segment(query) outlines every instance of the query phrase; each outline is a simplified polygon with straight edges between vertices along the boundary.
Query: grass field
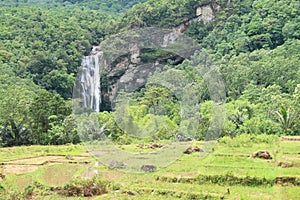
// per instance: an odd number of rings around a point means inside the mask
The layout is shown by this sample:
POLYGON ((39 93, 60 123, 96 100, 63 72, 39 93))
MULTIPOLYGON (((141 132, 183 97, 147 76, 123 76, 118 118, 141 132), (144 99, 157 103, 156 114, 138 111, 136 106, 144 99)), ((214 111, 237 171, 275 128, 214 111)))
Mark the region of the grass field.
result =
MULTIPOLYGON (((300 138, 294 137, 279 138, 275 136, 261 136, 241 136, 233 139, 225 138, 219 140, 214 149, 208 156, 203 156, 198 151, 191 154, 184 154, 168 167, 153 172, 143 173, 126 173, 114 170, 102 165, 95 166, 96 161, 88 152, 84 145, 48 146, 37 146, 4 148, 0 148, 0 170, 1 176, 0 181, 0 199, 125 199, 229 199, 300 199, 300 138), (269 160, 248 157, 258 150, 268 150, 274 158, 269 160)), ((136 144, 119 147, 129 151, 140 151, 136 144)), ((193 146, 201 147, 204 142, 194 142, 193 146)))

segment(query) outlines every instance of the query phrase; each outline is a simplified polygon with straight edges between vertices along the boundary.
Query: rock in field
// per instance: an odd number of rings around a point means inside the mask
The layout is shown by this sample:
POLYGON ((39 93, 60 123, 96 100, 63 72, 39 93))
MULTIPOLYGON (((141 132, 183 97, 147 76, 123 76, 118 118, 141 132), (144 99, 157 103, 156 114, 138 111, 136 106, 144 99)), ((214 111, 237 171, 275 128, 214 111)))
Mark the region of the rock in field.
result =
POLYGON ((272 157, 270 153, 268 151, 264 150, 260 150, 255 152, 252 154, 253 159, 254 158, 268 159, 272 159, 272 157))
POLYGON ((5 175, 1 173, 0 174, 0 179, 5 179, 5 175))
POLYGON ((142 165, 141 170, 142 170, 146 172, 154 172, 156 170, 156 166, 152 165, 142 165))
POLYGON ((114 169, 122 169, 126 168, 126 164, 123 162, 119 162, 115 160, 112 160, 109 165, 109 168, 114 169))
POLYGON ((201 148, 197 147, 190 147, 183 152, 185 154, 190 154, 194 152, 203 152, 203 150, 201 148))

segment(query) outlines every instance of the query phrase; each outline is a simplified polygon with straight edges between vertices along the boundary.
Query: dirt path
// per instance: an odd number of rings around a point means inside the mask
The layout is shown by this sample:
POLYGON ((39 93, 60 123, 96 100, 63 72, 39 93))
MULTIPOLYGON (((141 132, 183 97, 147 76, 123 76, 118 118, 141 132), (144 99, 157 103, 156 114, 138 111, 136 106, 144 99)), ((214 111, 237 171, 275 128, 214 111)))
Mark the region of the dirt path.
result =
POLYGON ((32 172, 36 170, 41 166, 53 163, 60 164, 68 163, 71 164, 86 164, 91 163, 86 159, 90 157, 90 155, 88 154, 83 154, 81 155, 72 156, 56 155, 48 155, 32 157, 25 158, 14 160, 3 162, 0 163, 1 166, 2 164, 2 171, 1 173, 5 175, 8 174, 20 174, 25 173, 32 172))

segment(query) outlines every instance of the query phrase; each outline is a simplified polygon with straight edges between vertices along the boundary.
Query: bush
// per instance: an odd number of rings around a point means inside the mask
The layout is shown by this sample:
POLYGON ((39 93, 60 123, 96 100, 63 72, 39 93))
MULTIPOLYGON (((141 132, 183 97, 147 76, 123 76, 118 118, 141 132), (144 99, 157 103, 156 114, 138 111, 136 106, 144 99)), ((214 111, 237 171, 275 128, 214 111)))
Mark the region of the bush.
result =
POLYGON ((245 176, 247 177, 240 177, 234 176, 230 174, 226 174, 222 175, 198 175, 197 177, 191 178, 181 178, 179 179, 175 177, 157 177, 157 180, 162 182, 181 183, 199 184, 199 185, 208 183, 222 185, 233 185, 254 186, 271 186, 275 184, 275 180, 274 179, 270 179, 255 177, 245 176))
POLYGON ((99 178, 95 177, 92 179, 77 179, 73 180, 69 183, 64 186, 62 191, 63 195, 68 196, 84 196, 86 197, 91 196, 95 196, 104 194, 108 192, 108 187, 110 183, 107 181, 100 180, 99 178))
POLYGON ((233 137, 226 136, 220 139, 219 142, 227 145, 231 147, 251 147, 253 144, 253 140, 255 136, 248 134, 242 134, 240 135, 236 135, 238 136, 231 138, 233 137))
POLYGON ((253 142, 262 143, 266 143, 271 144, 279 141, 279 137, 276 135, 258 134, 260 135, 258 135, 255 137, 255 141, 253 142))
POLYGON ((277 142, 279 139, 279 137, 275 135, 259 134, 261 135, 247 134, 240 134, 235 137, 231 137, 227 136, 224 137, 219 140, 219 143, 225 144, 231 147, 250 147, 255 143, 264 143, 271 144, 277 142))
POLYGON ((133 140, 129 135, 125 134, 124 134, 120 136, 119 136, 116 141, 118 143, 116 144, 123 145, 128 145, 132 143, 133 141, 133 140))
POLYGON ((271 134, 275 134, 279 132, 280 132, 280 127, 275 123, 271 120, 261 116, 257 116, 259 117, 254 117, 250 119, 245 121, 238 131, 240 133, 260 134, 262 133, 271 134))

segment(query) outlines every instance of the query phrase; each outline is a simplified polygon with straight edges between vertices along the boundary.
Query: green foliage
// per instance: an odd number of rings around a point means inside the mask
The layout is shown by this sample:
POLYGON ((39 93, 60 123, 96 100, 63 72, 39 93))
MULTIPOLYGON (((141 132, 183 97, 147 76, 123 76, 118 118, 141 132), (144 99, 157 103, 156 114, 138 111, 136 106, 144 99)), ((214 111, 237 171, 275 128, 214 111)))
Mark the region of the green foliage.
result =
POLYGON ((16 124, 14 121, 10 121, 10 123, 8 123, 3 127, 0 130, 0 140, 2 144, 1 146, 8 147, 6 146, 22 145, 26 145, 30 144, 30 130, 26 128, 23 127, 23 124, 16 124))
MULTIPOLYGON (((12 84, 10 85, 2 84, 0 87, 1 92, 0 99, 0 104, 1 108, 5 108, 6 109, 1 109, 0 116, 0 124, 4 125, 5 124, 13 120, 17 123, 25 123, 28 121, 29 109, 29 105, 32 103, 33 99, 36 95, 35 91, 37 91, 35 87, 30 88, 30 85, 26 85, 26 81, 24 84, 20 80, 19 85, 12 84)), ((10 84, 9 82, 6 83, 10 84)), ((18 79, 15 80, 18 81, 18 79)))
POLYGON ((216 19, 213 25, 208 23, 204 25, 195 23, 189 27, 186 33, 193 38, 198 40, 200 44, 211 51, 214 55, 218 59, 225 55, 230 56, 263 48, 264 49, 273 49, 282 44, 289 39, 299 39, 299 2, 295 0, 279 1, 275 0, 261 1, 244 0, 243 2, 237 1, 230 1, 230 4, 224 5, 226 1, 218 1, 222 6, 222 10, 216 14, 216 19))
POLYGON ((205 139, 204 138, 207 133, 209 127, 211 123, 212 117, 212 101, 207 101, 202 103, 201 102, 200 112, 201 116, 201 120, 199 124, 198 133, 196 137, 196 139, 201 140, 205 139))
POLYGON ((298 52, 300 51, 299 47, 300 45, 299 40, 294 40, 285 43, 285 44, 275 49, 270 51, 264 50, 258 50, 251 53, 247 53, 232 57, 229 61, 224 64, 221 64, 220 69, 223 75, 226 82, 228 96, 232 98, 237 98, 235 97, 240 96, 249 84, 253 84, 259 87, 267 87, 275 84, 281 86, 281 92, 293 92, 295 88, 297 83, 299 83, 299 65, 298 52))
POLYGON ((248 89, 246 89, 240 99, 247 99, 256 105, 256 106, 253 118, 245 122, 245 125, 247 125, 249 130, 242 130, 251 133, 258 133, 259 129, 261 133, 274 134, 281 134, 296 135, 299 133, 298 130, 299 106, 298 108, 299 102, 298 94, 299 90, 299 85, 296 86, 294 92, 289 94, 287 93, 282 93, 280 86, 276 85, 271 85, 266 88, 249 85, 248 89))
POLYGON ((60 122, 59 124, 51 123, 51 129, 48 131, 49 141, 50 144, 59 145, 70 143, 71 143, 75 144, 80 142, 81 141, 77 131, 77 126, 75 118, 73 115, 66 116, 62 124, 60 122))
POLYGON ((115 140, 117 144, 122 145, 127 145, 132 144, 133 140, 134 139, 127 134, 123 134, 121 135, 115 140))
MULTIPOLYGON (((296 163, 299 141, 286 141, 278 137, 274 137, 274 143, 269 135, 260 135, 258 141, 254 138, 253 147, 249 148, 248 146, 235 148, 230 147, 225 144, 218 144, 214 147, 214 151, 204 157, 199 157, 199 153, 195 153, 188 155, 184 155, 168 166, 156 172, 149 174, 140 174, 116 172, 100 164, 97 168, 91 168, 99 170, 99 175, 106 179, 113 179, 115 183, 100 184, 100 189, 105 184, 107 189, 107 194, 90 197, 101 199, 124 199, 128 198, 139 199, 202 199, 239 198, 244 197, 248 199, 252 199, 254 194, 260 194, 273 199, 297 199, 299 187, 299 179, 296 174, 299 174, 299 168, 295 167, 286 168, 276 165, 280 162, 291 162, 296 163), (246 156, 259 149, 265 149, 271 152, 274 156, 272 161, 268 160, 247 158, 246 156), (279 187, 283 190, 279 193, 277 193, 279 187)), ((51 165, 46 165, 36 171, 24 174, 6 174, 5 179, 1 180, 0 187, 0 199, 28 199, 32 198, 43 199, 47 198, 54 199, 84 199, 83 188, 90 188, 89 192, 94 190, 98 182, 91 179, 82 179, 77 177, 89 166, 80 163, 64 165, 59 164, 51 165), (79 180, 73 180, 65 185, 69 185, 68 190, 56 185, 49 186, 49 182, 45 183, 49 176, 41 176, 41 171, 43 175, 50 171, 57 177, 59 172, 64 175, 68 174, 79 180), (71 194, 77 195, 72 188, 79 192, 79 196, 64 196, 69 190, 71 194), (93 184, 84 184, 87 182, 93 182, 93 184), (80 171, 75 170, 72 168, 76 168, 80 171)), ((0 160, 4 161, 8 161, 41 155, 62 153, 64 155, 73 155, 69 150, 74 152, 80 149, 79 155, 86 152, 86 147, 82 145, 64 145, 62 146, 33 146, 6 148, 2 148, 0 152, 0 160)), ((124 146, 132 149, 136 152, 139 151, 136 144, 124 146)), ((193 143, 203 149, 203 141, 193 143)), ((95 162, 94 158, 90 157, 83 160, 95 162)), ((44 156, 39 159, 44 160, 44 156)), ((97 178, 101 183, 101 178, 97 178)))
MULTIPOLYGON (((300 45, 300 5, 298 0, 253 0, 235 1, 219 0, 215 1, 201 0, 148 0, 105 0, 100 2, 95 0, 76 0, 12 1, 2 0, 0 4, 0 94, 0 125, 2 146, 33 144, 53 144, 76 143, 80 141, 78 131, 85 140, 98 139, 104 135, 89 133, 87 127, 77 130, 76 123, 69 104, 76 75, 83 56, 88 55, 93 44, 97 45, 106 38, 115 33, 132 28, 152 26, 172 28, 184 23, 187 27, 184 33, 194 39, 203 47, 203 51, 194 55, 193 59, 204 72, 211 70, 213 65, 221 73, 226 84, 226 117, 222 135, 230 136, 244 134, 275 134, 300 135, 299 101, 300 65, 299 59, 300 45), (204 23, 197 20, 196 9, 201 6, 210 4, 213 8, 215 3, 220 6, 220 10, 214 8, 214 22, 204 23)), ((136 94, 129 106, 123 109, 123 113, 105 112, 93 115, 91 123, 99 123, 103 133, 114 141, 124 144, 132 142, 131 135, 151 135, 155 138, 164 139, 171 139, 180 128, 193 133, 196 123, 181 119, 182 109, 178 99, 167 88, 147 85, 136 94)), ((214 120, 211 112, 212 104, 207 83, 210 79, 200 76, 194 67, 186 60, 172 67, 181 72, 198 89, 195 93, 201 105, 199 112, 201 117, 195 138, 199 140, 204 138, 214 120)), ((159 49, 142 49, 140 58, 144 62, 153 62, 157 59, 166 64, 168 58, 175 56, 159 49)), ((108 80, 104 80, 109 72, 107 70, 101 79, 103 92, 108 92, 108 80)))
POLYGON ((239 133, 258 134, 258 135, 263 134, 279 134, 281 131, 280 127, 272 120, 264 115, 265 114, 260 114, 250 119, 245 121, 243 125, 238 132, 239 133))
POLYGON ((272 144, 276 142, 278 142, 279 139, 278 136, 274 135, 260 134, 262 135, 245 134, 241 134, 237 136, 236 136, 233 138, 228 136, 222 137, 219 141, 220 143, 225 144, 230 147, 251 147, 256 143, 263 143, 272 144))
POLYGON ((96 0, 72 0, 68 2, 75 3, 76 3, 81 6, 86 6, 90 8, 90 9, 104 11, 102 12, 107 12, 113 15, 116 15, 125 11, 129 9, 135 5, 139 3, 142 3, 148 1, 146 0, 103 0, 100 2, 96 0))
POLYGON ((184 20, 195 17, 195 13, 190 11, 193 10, 200 4, 208 1, 186 0, 176 1, 154 0, 150 0, 143 4, 138 4, 131 9, 130 12, 128 11, 123 14, 122 19, 117 22, 117 26, 122 29, 126 28, 124 29, 135 27, 155 26, 162 27, 173 27, 181 24, 184 20))
MULTIPOLYGON (((65 118, 67 116, 71 114, 71 109, 69 105, 58 95, 53 95, 46 91, 40 91, 35 99, 34 99, 29 108, 30 122, 30 127, 32 131, 33 136, 32 141, 35 144, 51 144, 51 136, 48 132, 50 128, 58 124, 61 124, 65 118)), ((54 129, 52 132, 53 133, 54 129)))
POLYGON ((0 26, 1 30, 0 37, 1 55, 0 63, 6 64, 11 67, 17 76, 31 78, 35 83, 41 87, 59 94, 66 99, 71 97, 71 93, 77 69, 80 65, 82 56, 89 54, 92 44, 98 44, 103 37, 103 33, 104 29, 101 29, 102 21, 108 19, 108 16, 98 11, 80 8, 79 6, 61 7, 40 7, 32 5, 31 6, 9 7, 0 7, 0 26), (97 15, 97 19, 93 18, 97 15))
POLYGON ((245 121, 251 119, 253 116, 253 112, 254 106, 249 103, 250 102, 237 100, 235 101, 233 101, 227 104, 227 112, 228 118, 236 127, 236 129, 238 129, 243 125, 245 121))
POLYGON ((179 113, 179 106, 175 96, 173 95, 172 95, 171 91, 166 88, 162 87, 152 86, 148 86, 141 92, 143 92, 143 96, 138 100, 142 107, 143 105, 147 106, 149 110, 147 110, 151 113, 158 115, 167 115, 169 118, 177 123, 179 123, 180 118, 179 113))
POLYGON ((283 133, 289 135, 295 135, 299 134, 299 118, 300 114, 299 103, 299 84, 298 84, 293 94, 286 97, 286 99, 281 100, 280 105, 274 112, 276 116, 276 117, 272 118, 279 124, 282 129, 283 133))
POLYGON ((171 180, 167 177, 159 177, 160 182, 161 181, 168 182, 174 182, 198 184, 202 184, 209 183, 221 185, 235 185, 237 184, 245 186, 263 186, 261 185, 267 186, 271 186, 275 184, 275 180, 271 180, 264 178, 252 177, 248 176, 244 177, 237 177, 230 174, 225 174, 227 175, 199 175, 198 177, 194 178, 182 178, 178 180, 179 179, 171 179, 171 180))
POLYGON ((281 106, 280 110, 275 112, 277 114, 278 118, 278 120, 280 124, 281 125, 283 130, 287 133, 289 132, 294 125, 295 121, 295 118, 293 118, 297 116, 292 116, 294 115, 289 112, 291 112, 290 109, 283 106, 281 106))

